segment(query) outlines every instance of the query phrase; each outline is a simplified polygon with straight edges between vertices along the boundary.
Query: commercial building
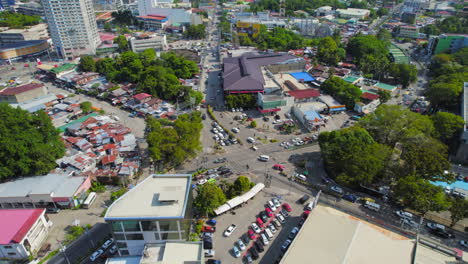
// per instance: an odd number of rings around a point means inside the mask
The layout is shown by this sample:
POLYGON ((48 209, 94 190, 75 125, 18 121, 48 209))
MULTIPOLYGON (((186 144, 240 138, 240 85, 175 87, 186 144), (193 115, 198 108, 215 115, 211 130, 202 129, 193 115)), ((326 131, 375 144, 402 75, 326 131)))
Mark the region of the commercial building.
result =
POLYGON ((78 56, 88 54, 96 54, 96 49, 100 43, 92 0, 74 0, 66 1, 42 0, 42 4, 44 8, 46 19, 48 24, 51 37, 55 48, 60 56, 64 58, 71 59, 78 56))
POLYGON ((44 10, 41 4, 36 2, 29 2, 27 3, 19 3, 15 6, 15 10, 18 14, 19 13, 32 16, 39 16, 43 17, 45 15, 44 10))
POLYGON ((290 96, 294 98, 294 102, 298 103, 303 102, 307 102, 316 101, 317 99, 320 95, 320 91, 316 89, 304 89, 302 90, 295 90, 287 91, 287 93, 290 96))
POLYGON ((346 9, 337 9, 336 12, 340 18, 348 19, 352 18, 361 19, 367 18, 370 14, 370 11, 366 9, 348 8, 346 9))
POLYGON ((419 28, 415 26, 411 26, 407 25, 408 26, 400 26, 399 31, 399 37, 406 38, 418 38, 419 36, 419 28))
POLYGON ((335 12, 331 6, 323 6, 318 8, 317 8, 315 12, 316 16, 321 17, 331 15, 333 15, 335 12))
POLYGON ((149 31, 158 31, 164 29, 168 23, 168 18, 164 16, 154 15, 148 15, 144 16, 138 16, 137 19, 142 22, 143 22, 144 26, 145 29, 149 31))
POLYGON ((166 39, 166 35, 153 35, 143 38, 138 38, 132 37, 130 40, 130 45, 133 52, 141 52, 147 49, 153 49, 156 51, 162 51, 167 49, 168 47, 166 39))
POLYGON ((93 6, 95 11, 98 12, 110 12, 120 10, 124 9, 123 8, 123 1, 121 0, 93 0, 93 6))
MULTIPOLYGON (((265 94, 259 93, 257 99, 258 110, 263 114, 268 114, 266 113, 274 114, 277 112, 281 111, 281 107, 285 107, 288 103, 287 101, 289 98, 282 96, 284 95, 272 94, 265 94)), ((293 100, 291 100, 290 104, 292 104, 293 100)))
POLYGON ((43 96, 47 95, 47 88, 43 84, 37 83, 31 83, 27 84, 14 87, 10 87, 0 90, 0 103, 5 102, 11 104, 16 104, 43 96))
POLYGON ((462 34, 444 34, 439 36, 430 38, 428 44, 427 48, 430 53, 435 55, 438 54, 447 52, 450 53, 454 53, 463 48, 468 46, 468 35, 462 34))
POLYGON ((467 161, 468 159, 468 82, 464 83, 463 91, 463 95, 461 99, 461 115, 465 123, 463 127, 463 132, 461 133, 460 140, 460 144, 456 156, 457 160, 462 161, 467 161))
POLYGON ((0 7, 6 10, 10 9, 11 7, 15 5, 15 0, 0 0, 0 7))
POLYGON ((191 200, 191 174, 177 174, 165 175, 151 175, 137 185, 113 203, 108 209, 104 219, 111 227, 113 235, 119 248, 119 256, 136 255, 143 255, 146 244, 162 243, 169 241, 187 241, 191 222, 191 214, 190 210, 191 200))
POLYGON ((24 29, 10 29, 0 32, 0 45, 3 45, 12 43, 16 43, 20 41, 31 40, 48 39, 49 36, 46 24, 41 23, 33 26, 27 27, 24 29))
POLYGON ((415 13, 428 9, 431 4, 431 0, 405 0, 403 4, 402 11, 403 12, 411 13, 415 13))
POLYGON ((52 224, 45 215, 45 209, 2 209, 0 212, 1 225, 0 226, 0 258, 17 259, 27 258, 32 255, 40 249, 42 243, 46 238, 52 224))
POLYGON ((280 27, 284 28, 286 27, 286 23, 282 20, 275 18, 261 19, 257 17, 250 17, 248 18, 242 18, 238 20, 233 19, 237 21, 235 22, 238 33, 241 36, 250 36, 254 37, 258 36, 258 34, 262 25, 266 27, 269 31, 276 27, 280 27))
POLYGON ((327 119, 327 118, 322 117, 316 110, 312 108, 308 108, 306 109, 304 108, 300 105, 294 105, 291 109, 291 111, 298 121, 309 131, 314 131, 318 129, 319 127, 324 125, 327 119))
POLYGON ((191 8, 187 9, 175 8, 162 7, 157 5, 154 5, 154 1, 150 0, 141 0, 143 1, 138 1, 139 15, 143 17, 150 16, 155 16, 166 17, 168 21, 163 21, 170 25, 177 24, 184 25, 197 24, 201 24, 201 20, 198 14, 193 14, 191 8))
POLYGON ((248 53, 241 56, 224 58, 222 75, 224 92, 228 94, 237 93, 262 93, 269 87, 277 86, 277 84, 270 81, 271 72, 275 73, 284 70, 303 70, 305 66, 305 62, 303 58, 299 58, 289 54, 274 53, 276 54, 268 53, 263 54, 255 53, 248 53))
POLYGON ((21 41, 14 43, 7 44, 0 47, 0 60, 5 60, 10 61, 28 57, 40 55, 47 52, 50 46, 48 40, 30 40, 28 41, 21 41))
POLYGON ((91 186, 89 177, 74 176, 70 176, 66 174, 49 174, 44 176, 36 176, 21 178, 0 184, 0 208, 6 209, 11 208, 39 208, 52 207, 71 208, 80 204, 87 195, 86 192, 91 186))
POLYGON ((299 32, 303 35, 315 37, 324 37, 331 36, 333 33, 336 27, 334 24, 328 23, 323 23, 321 22, 317 19, 309 17, 310 18, 291 18, 293 24, 297 27, 298 27, 299 32))

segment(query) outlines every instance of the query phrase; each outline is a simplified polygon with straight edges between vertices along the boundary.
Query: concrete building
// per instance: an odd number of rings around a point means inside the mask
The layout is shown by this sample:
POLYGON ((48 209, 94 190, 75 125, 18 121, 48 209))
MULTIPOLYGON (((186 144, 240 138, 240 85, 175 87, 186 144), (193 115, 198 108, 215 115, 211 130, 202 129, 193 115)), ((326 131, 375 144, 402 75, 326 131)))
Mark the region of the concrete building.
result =
POLYGON ((298 27, 299 32, 303 35, 314 37, 325 37, 333 35, 333 33, 336 27, 334 25, 326 23, 321 23, 318 19, 310 18, 292 18, 292 23, 297 27, 298 27))
POLYGON ((243 36, 249 36, 256 37, 258 34, 262 25, 266 26, 267 30, 271 30, 276 27, 286 28, 286 22, 282 20, 275 18, 262 19, 258 17, 250 17, 246 18, 233 19, 236 26, 238 33, 238 35, 243 36))
POLYGON ((346 9, 337 9, 336 12, 340 18, 351 19, 349 18, 363 19, 368 17, 370 13, 370 11, 366 9, 348 8, 346 9))
POLYGON ((174 174, 172 175, 151 175, 137 185, 113 203, 108 209, 104 219, 111 227, 114 239, 116 240, 120 256, 134 255, 144 255, 144 250, 147 244, 161 243, 169 241, 187 241, 191 222, 191 214, 190 210, 191 202, 191 174, 174 174))
POLYGON ((17 104, 47 95, 47 88, 43 84, 37 83, 30 83, 28 84, 22 85, 14 87, 10 87, 0 90, 0 103, 3 102, 11 104, 17 104))
POLYGON ((98 12, 110 12, 120 10, 124 9, 123 8, 123 1, 121 0, 93 0, 93 6, 95 11, 98 12))
POLYGON ((44 176, 36 176, 21 178, 0 184, 0 208, 6 209, 13 208, 39 208, 52 207, 71 208, 80 204, 87 195, 86 191, 91 187, 90 177, 72 176, 64 174, 49 174, 44 176))
POLYGON ((138 5, 139 15, 143 17, 148 16, 162 16, 167 18, 167 22, 169 25, 176 24, 186 25, 195 24, 201 24, 201 19, 196 20, 196 17, 200 18, 197 14, 193 14, 191 8, 187 9, 175 8, 162 7, 157 5, 154 5, 154 1, 148 0, 144 0, 142 1, 138 1, 138 5))
POLYGON ((15 6, 15 10, 18 14, 19 13, 32 16, 41 16, 41 17, 45 16, 44 10, 41 4, 36 2, 29 2, 27 3, 19 3, 15 6))
POLYGON ((0 212, 0 218, 2 223, 0 226, 0 258, 13 259, 18 259, 27 258, 32 255, 40 249, 42 243, 48 235, 49 230, 52 225, 45 214, 45 209, 2 209, 0 212))
POLYGON ((402 12, 411 13, 415 13, 420 12, 424 10, 429 8, 431 4, 431 0, 405 0, 402 7, 402 12))
POLYGON ((97 25, 92 0, 74 0, 66 1, 42 0, 42 3, 53 43, 59 55, 64 58, 71 59, 86 54, 96 54, 96 49, 100 43, 100 39, 98 35, 97 25))
POLYGON ((15 0, 0 0, 0 7, 6 10, 12 9, 10 8, 15 5, 15 0))
POLYGON ((166 39, 166 35, 153 35, 146 38, 138 38, 132 37, 130 40, 130 45, 133 52, 141 52, 147 49, 153 49, 156 51, 162 51, 167 49, 168 47, 166 39))
POLYGON ((323 6, 316 9, 315 14, 316 16, 321 17, 330 15, 334 15, 335 13, 335 12, 331 6, 323 6))
POLYGON ((427 48, 430 53, 435 55, 438 54, 447 52, 448 53, 454 53, 463 48, 468 46, 468 35, 462 34, 442 34, 442 35, 430 38, 428 44, 427 48))
POLYGON ((463 131, 461 134, 460 140, 460 144, 457 152, 456 159, 460 161, 460 162, 464 162, 468 160, 468 82, 465 82, 464 85, 463 90, 463 94, 461 104, 461 113, 462 117, 465 122, 463 129, 463 131))
POLYGON ((147 15, 145 16, 138 16, 137 19, 142 22, 143 22, 145 30, 152 31, 159 31, 164 29, 168 23, 168 18, 164 16, 154 15, 147 15))
POLYGON ((415 26, 412 26, 409 25, 405 26, 400 26, 399 31, 399 37, 406 38, 418 38, 419 36, 419 28, 415 26))
POLYGON ((28 41, 21 41, 14 43, 7 44, 0 47, 0 60, 4 60, 9 61, 17 60, 25 57, 29 57, 33 56, 40 55, 48 51, 50 47, 48 40, 30 40, 28 41))
POLYGON ((258 109, 262 114, 275 114, 280 111, 281 111, 281 107, 288 105, 288 98, 290 102, 289 104, 292 105, 293 101, 289 98, 282 95, 274 94, 265 94, 259 93, 257 97, 257 101, 258 109))
POLYGON ((24 28, 26 29, 10 29, 0 32, 0 45, 3 45, 11 43, 15 43, 20 41, 31 40, 48 39, 49 36, 46 24, 41 23, 41 24, 36 25, 29 27, 24 28))

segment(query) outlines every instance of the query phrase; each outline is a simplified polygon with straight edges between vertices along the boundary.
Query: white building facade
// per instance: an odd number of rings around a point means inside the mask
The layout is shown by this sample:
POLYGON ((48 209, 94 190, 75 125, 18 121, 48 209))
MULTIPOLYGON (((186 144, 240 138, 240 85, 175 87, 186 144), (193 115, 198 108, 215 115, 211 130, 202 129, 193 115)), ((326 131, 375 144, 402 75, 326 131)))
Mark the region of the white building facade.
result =
POLYGON ((88 54, 92 55, 96 53, 96 48, 100 43, 100 39, 98 35, 97 25, 92 0, 42 0, 42 3, 54 46, 59 54, 64 58, 71 59, 78 56, 88 54))

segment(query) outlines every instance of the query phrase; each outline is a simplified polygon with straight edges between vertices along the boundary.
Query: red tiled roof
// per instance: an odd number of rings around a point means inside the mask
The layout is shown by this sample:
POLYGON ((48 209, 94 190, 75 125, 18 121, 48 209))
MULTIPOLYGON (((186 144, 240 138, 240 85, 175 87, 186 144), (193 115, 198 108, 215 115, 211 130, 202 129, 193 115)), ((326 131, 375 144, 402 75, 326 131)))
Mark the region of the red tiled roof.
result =
POLYGON ((148 15, 144 16, 138 16, 138 18, 149 19, 160 20, 160 21, 165 19, 167 18, 166 16, 154 15, 148 15))
POLYGON ((370 100, 374 100, 379 98, 379 95, 366 92, 362 94, 361 97, 361 98, 370 100))
POLYGON ((316 89, 306 89, 304 90, 298 90, 288 91, 287 93, 297 99, 302 99, 307 98, 316 97, 320 96, 320 91, 316 89))
POLYGON ((104 157, 101 161, 102 165, 105 165, 111 163, 115 161, 117 157, 114 155, 108 155, 104 157))
POLYGON ((14 95, 18 94, 32 90, 45 86, 43 84, 37 83, 30 83, 28 84, 22 85, 14 87, 6 88, 0 91, 0 95, 14 95))
POLYGON ((133 96, 133 98, 134 98, 141 101, 142 100, 146 98, 151 97, 151 95, 144 93, 140 93, 133 96))
POLYGON ((2 223, 0 226, 0 244, 20 243, 21 241, 43 212, 46 209, 9 209, 7 210, 0 210, 0 219, 2 219, 2 223))

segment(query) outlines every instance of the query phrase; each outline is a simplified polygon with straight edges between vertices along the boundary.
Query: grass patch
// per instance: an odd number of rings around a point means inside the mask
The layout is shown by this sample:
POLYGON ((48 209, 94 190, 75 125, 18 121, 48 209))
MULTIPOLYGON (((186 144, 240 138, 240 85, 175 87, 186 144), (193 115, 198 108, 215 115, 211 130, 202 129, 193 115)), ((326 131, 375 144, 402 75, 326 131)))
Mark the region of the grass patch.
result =
POLYGON ((54 256, 57 255, 58 251, 59 253, 59 249, 57 249, 51 252, 45 257, 40 261, 39 260, 38 264, 42 264, 46 262, 46 261, 50 259, 54 256))

